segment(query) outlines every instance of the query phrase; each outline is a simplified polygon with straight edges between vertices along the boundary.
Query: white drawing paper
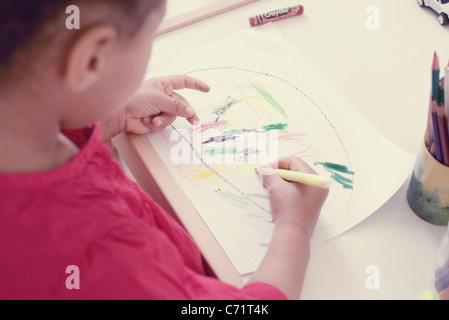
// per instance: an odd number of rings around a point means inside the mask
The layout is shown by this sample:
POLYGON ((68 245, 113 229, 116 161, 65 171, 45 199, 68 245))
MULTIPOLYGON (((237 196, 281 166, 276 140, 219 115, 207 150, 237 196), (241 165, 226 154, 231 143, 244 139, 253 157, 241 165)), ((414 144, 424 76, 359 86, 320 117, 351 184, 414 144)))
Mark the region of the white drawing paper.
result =
POLYGON ((270 242, 273 226, 268 196, 253 168, 282 157, 291 156, 301 157, 320 174, 331 177, 333 182, 328 199, 324 206, 312 240, 312 245, 318 245, 344 232, 368 217, 394 194, 411 172, 414 158, 393 144, 377 132, 357 114, 296 48, 274 33, 249 30, 234 37, 181 56, 177 59, 150 65, 148 77, 176 74, 184 74, 201 79, 213 88, 208 94, 187 90, 180 92, 195 108, 201 120, 201 125, 192 127, 185 119, 179 119, 162 133, 149 134, 148 137, 172 174, 168 179, 176 179, 240 274, 252 273, 260 263, 270 242))

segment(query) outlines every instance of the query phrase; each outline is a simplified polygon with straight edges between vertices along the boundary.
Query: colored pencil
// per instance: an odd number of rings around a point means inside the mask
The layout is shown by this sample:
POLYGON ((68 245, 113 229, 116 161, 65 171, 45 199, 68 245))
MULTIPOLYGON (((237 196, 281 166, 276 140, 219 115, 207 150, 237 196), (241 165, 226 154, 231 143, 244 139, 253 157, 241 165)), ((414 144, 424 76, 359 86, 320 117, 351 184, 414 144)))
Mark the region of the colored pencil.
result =
POLYGON ((445 78, 444 85, 445 109, 445 114, 447 119, 449 119, 449 64, 445 69, 445 78))
POLYGON ((432 66, 432 94, 435 100, 439 103, 440 91, 440 71, 439 60, 438 56, 435 51, 432 66))
POLYGON ((432 135, 431 116, 431 112, 433 97, 433 95, 431 95, 429 103, 428 114, 427 125, 425 135, 425 143, 427 148, 430 148, 432 143, 432 135))
POLYGON ((435 51, 432 66, 432 86, 426 130, 425 135, 425 145, 436 160, 449 167, 449 64, 444 69, 444 76, 440 79, 439 57, 435 51))
POLYGON ((437 162, 438 160, 441 164, 443 161, 442 150, 440 134, 438 122, 437 107, 436 101, 434 100, 433 99, 432 108, 432 112, 431 116, 433 132, 434 134, 434 140, 433 142, 435 146, 435 151, 437 162))
POLYGON ((443 105, 441 104, 440 103, 437 107, 438 124, 440 135, 441 146, 442 152, 442 159, 443 159, 442 163, 447 166, 449 166, 449 136, 447 124, 447 119, 445 115, 445 111, 443 105))

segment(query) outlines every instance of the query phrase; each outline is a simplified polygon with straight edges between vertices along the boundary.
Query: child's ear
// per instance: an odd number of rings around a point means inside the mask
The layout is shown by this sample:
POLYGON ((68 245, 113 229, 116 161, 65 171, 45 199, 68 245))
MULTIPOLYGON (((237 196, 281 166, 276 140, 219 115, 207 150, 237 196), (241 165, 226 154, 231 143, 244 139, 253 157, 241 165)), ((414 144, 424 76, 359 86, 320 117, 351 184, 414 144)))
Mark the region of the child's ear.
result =
POLYGON ((71 47, 66 57, 63 76, 66 83, 73 91, 82 91, 87 89, 96 83, 100 76, 108 59, 108 55, 117 37, 116 30, 111 25, 100 25, 94 26, 83 32, 75 41, 71 47))

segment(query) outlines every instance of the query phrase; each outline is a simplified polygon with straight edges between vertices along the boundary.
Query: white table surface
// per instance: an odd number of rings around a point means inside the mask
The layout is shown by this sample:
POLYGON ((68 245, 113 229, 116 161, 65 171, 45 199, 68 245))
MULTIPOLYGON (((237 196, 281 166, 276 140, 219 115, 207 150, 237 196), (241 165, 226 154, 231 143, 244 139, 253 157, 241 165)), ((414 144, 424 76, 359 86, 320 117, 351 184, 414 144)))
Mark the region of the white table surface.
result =
MULTIPOLYGON (((258 2, 159 37, 154 44, 153 53, 154 61, 194 49, 227 37, 249 28, 248 17, 301 3, 305 8, 305 15, 273 23, 286 39, 300 49, 305 55, 358 112, 381 133, 408 152, 415 154, 423 138, 427 117, 430 82, 430 69, 434 51, 438 53, 442 66, 449 62, 449 27, 440 26, 437 21, 437 14, 430 10, 420 8, 414 0, 299 0, 259 0, 258 2), (379 7, 380 19, 379 29, 369 30, 365 24, 369 16, 366 10, 371 5, 379 7)), ((431 289, 431 276, 435 263, 436 251, 446 228, 431 225, 419 219, 409 208, 406 199, 408 180, 389 201, 365 221, 338 237, 313 250, 301 299, 421 299, 422 293, 431 289), (366 282, 368 276, 366 268, 375 265, 379 270, 380 289, 367 289, 366 282)), ((199 0, 193 1, 169 0, 169 15, 190 10, 186 5, 210 4, 213 0, 199 0)))

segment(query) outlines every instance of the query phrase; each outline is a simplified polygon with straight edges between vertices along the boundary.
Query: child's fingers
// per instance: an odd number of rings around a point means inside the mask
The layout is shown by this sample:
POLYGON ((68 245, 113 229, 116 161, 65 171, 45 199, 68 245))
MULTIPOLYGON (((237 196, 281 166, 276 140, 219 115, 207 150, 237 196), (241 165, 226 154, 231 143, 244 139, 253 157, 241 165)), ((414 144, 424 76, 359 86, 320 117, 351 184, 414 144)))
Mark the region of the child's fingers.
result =
POLYGON ((150 131, 156 131, 159 129, 163 129, 168 126, 172 124, 175 120, 176 116, 166 114, 162 114, 157 116, 144 119, 144 123, 152 130, 150 131))
POLYGON ((200 123, 200 119, 198 115, 195 114, 195 116, 188 118, 186 118, 190 124, 194 125, 195 126, 199 124, 200 123))
POLYGON ((270 164, 271 166, 275 168, 288 170, 307 173, 316 174, 317 172, 301 159, 296 157, 289 157, 287 158, 282 158, 270 164))
POLYGON ((270 163, 270 167, 266 168, 261 168, 263 180, 264 185, 267 191, 273 190, 282 186, 286 182, 275 173, 274 169, 282 169, 294 171, 307 173, 316 174, 316 171, 311 168, 308 164, 299 158, 290 157, 286 158, 282 158, 270 163), (271 168, 271 173, 269 172, 271 168))
POLYGON ((181 109, 175 111, 174 115, 186 118, 192 125, 199 122, 200 120, 199 116, 197 115, 195 110, 187 101, 184 97, 176 93, 172 93, 172 98, 177 99, 181 103, 184 105, 185 109, 184 110, 181 106, 181 109), (181 111, 180 115, 179 112, 177 115, 176 111, 181 111))
POLYGON ((196 112, 192 106, 180 95, 174 92, 171 97, 165 96, 164 101, 158 104, 158 109, 163 113, 169 114, 186 118, 190 118, 195 116, 196 112))
MULTIPOLYGON (((163 83, 165 82, 169 82, 174 90, 189 89, 197 90, 203 92, 207 92, 211 91, 209 85, 202 81, 198 79, 192 77, 181 75, 174 75, 176 76, 172 76, 166 77, 161 79, 163 83)), ((167 83, 164 84, 167 85, 167 83)))
POLYGON ((160 114, 150 117, 143 122, 151 129, 164 128, 170 125, 175 121, 177 117, 184 117, 193 125, 201 121, 193 108, 182 96, 174 92, 171 97, 165 96, 163 102, 162 101, 157 108, 161 110, 160 114))
POLYGON ((272 190, 280 189, 280 188, 284 183, 285 185, 285 181, 276 174, 262 174, 263 184, 265 188, 270 194, 272 190))

